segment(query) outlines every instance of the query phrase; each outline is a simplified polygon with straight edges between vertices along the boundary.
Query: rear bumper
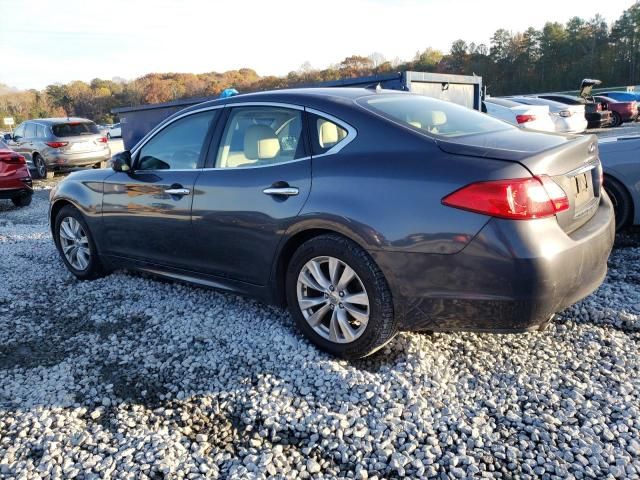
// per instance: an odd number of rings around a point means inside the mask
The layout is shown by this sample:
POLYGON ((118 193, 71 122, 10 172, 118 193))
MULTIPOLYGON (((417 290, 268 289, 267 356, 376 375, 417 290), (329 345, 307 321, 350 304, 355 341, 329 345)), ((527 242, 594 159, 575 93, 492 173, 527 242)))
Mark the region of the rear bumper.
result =
POLYGON ((540 328, 545 325, 551 315, 591 294, 602 282, 607 272, 607 260, 613 245, 615 226, 611 202, 605 194, 595 215, 588 223, 568 236, 553 217, 532 221, 515 221, 491 219, 471 242, 461 252, 450 255, 433 255, 393 252, 371 252, 386 275, 392 290, 396 312, 403 329, 443 331, 460 330, 496 332, 521 332, 540 328))
POLYGON ((100 151, 94 151, 70 154, 72 153, 49 153, 45 158, 45 162, 48 167, 55 168, 67 168, 91 165, 110 159, 111 155, 111 149, 107 148, 100 151))
POLYGON ((585 116, 587 120, 589 128, 598 128, 606 126, 610 123, 612 119, 610 111, 603 111, 599 112, 586 113, 585 116))

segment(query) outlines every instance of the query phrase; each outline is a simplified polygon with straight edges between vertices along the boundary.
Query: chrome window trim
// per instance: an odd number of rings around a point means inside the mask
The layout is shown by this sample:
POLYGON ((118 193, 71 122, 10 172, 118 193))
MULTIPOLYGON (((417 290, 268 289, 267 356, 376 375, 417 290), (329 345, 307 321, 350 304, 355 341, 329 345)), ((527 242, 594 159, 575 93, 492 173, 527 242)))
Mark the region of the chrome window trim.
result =
POLYGON ((306 111, 326 119, 338 125, 347 131, 347 136, 331 148, 326 152, 316 155, 312 155, 312 158, 320 158, 326 156, 335 154, 339 152, 356 138, 357 134, 357 130, 349 124, 338 118, 330 114, 311 108, 305 108, 306 111))
POLYGON ((145 145, 156 135, 174 122, 187 116, 212 110, 221 109, 227 107, 231 108, 240 107, 268 107, 285 108, 308 112, 319 116, 335 123, 347 131, 347 136, 340 142, 326 152, 316 155, 310 155, 284 162, 279 162, 272 165, 263 165, 228 168, 210 167, 191 169, 140 170, 143 172, 165 172, 169 171, 182 172, 219 170, 239 170, 272 167, 278 165, 283 165, 336 154, 355 139, 357 135, 357 130, 349 124, 342 120, 332 115, 322 111, 298 105, 279 102, 271 102, 249 101, 247 102, 237 102, 211 106, 189 111, 155 127, 142 138, 131 153, 133 159, 145 145))

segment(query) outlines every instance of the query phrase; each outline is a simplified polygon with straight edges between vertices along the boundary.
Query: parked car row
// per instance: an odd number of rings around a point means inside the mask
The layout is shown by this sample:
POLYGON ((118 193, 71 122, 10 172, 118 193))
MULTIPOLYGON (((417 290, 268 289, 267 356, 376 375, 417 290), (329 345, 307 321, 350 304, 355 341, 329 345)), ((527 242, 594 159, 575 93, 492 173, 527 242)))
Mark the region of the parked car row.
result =
POLYGON ((106 137, 100 134, 97 125, 89 120, 81 118, 52 118, 46 119, 29 120, 22 123, 14 130, 13 134, 7 134, 4 139, 10 148, 24 157, 28 165, 34 169, 38 178, 51 178, 56 171, 85 166, 93 166, 97 168, 104 166, 111 156, 111 151, 106 137))
POLYGON ((520 126, 525 128, 564 133, 582 133, 588 128, 616 127, 624 123, 637 120, 640 114, 636 96, 640 95, 626 92, 608 92, 602 95, 592 96, 592 88, 601 81, 591 79, 584 79, 581 84, 579 96, 574 96, 563 94, 545 94, 521 96, 511 96, 500 98, 486 98, 483 103, 483 110, 490 115, 520 126), (555 128, 551 129, 542 111, 524 113, 516 104, 532 106, 546 106, 555 128))

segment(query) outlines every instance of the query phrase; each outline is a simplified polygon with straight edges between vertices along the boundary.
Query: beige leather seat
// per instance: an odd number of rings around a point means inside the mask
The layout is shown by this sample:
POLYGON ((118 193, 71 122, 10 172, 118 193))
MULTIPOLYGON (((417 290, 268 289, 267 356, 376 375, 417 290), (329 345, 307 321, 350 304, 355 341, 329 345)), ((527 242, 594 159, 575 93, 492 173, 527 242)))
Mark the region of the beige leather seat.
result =
POLYGON ((328 148, 332 147, 341 141, 346 136, 347 132, 330 121, 319 119, 318 122, 319 143, 321 148, 328 148))
POLYGON ((266 125, 251 125, 245 130, 243 145, 243 151, 237 152, 229 152, 229 147, 225 146, 223 150, 220 165, 223 168, 234 168, 240 166, 249 166, 260 161, 271 160, 276 158, 280 151, 280 144, 277 136, 274 130, 266 125))

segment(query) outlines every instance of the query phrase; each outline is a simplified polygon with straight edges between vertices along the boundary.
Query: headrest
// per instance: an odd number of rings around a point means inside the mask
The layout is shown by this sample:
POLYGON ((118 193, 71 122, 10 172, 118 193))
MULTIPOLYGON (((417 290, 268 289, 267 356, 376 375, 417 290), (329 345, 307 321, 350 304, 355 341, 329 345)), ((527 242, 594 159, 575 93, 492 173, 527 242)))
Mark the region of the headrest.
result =
POLYGON ((334 123, 324 120, 318 120, 319 128, 319 143, 322 148, 330 147, 336 144, 340 140, 338 128, 334 123))
POLYGON ((280 146, 278 138, 273 129, 265 125, 251 125, 246 130, 244 138, 244 154, 248 160, 258 160, 271 159, 277 156, 280 150, 280 146))
POLYGON ((446 124, 447 120, 446 114, 444 112, 440 111, 432 111, 431 114, 431 126, 438 126, 446 124))
POLYGON ((441 111, 421 111, 412 115, 412 117, 406 122, 411 125, 418 128, 426 129, 430 129, 441 125, 446 124, 447 120, 446 114, 441 111))

